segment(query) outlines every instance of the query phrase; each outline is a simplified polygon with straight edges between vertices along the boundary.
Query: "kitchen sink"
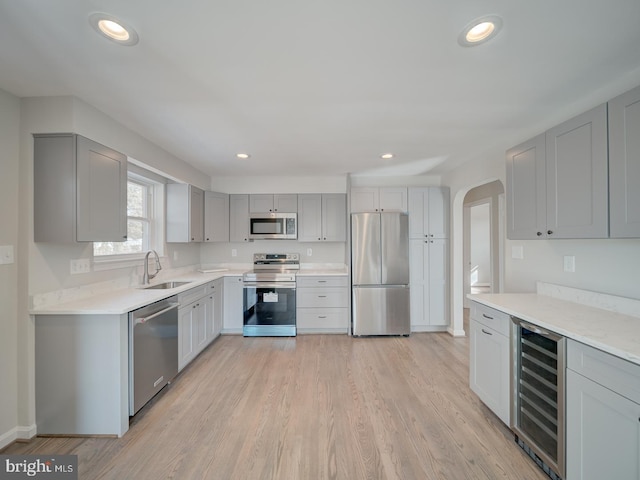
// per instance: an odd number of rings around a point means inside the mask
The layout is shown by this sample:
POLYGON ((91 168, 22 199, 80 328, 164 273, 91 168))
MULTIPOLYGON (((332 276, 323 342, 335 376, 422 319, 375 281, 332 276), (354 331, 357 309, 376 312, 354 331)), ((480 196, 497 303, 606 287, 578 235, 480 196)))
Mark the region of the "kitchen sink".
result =
POLYGON ((176 288, 190 283, 192 282, 180 281, 168 281, 170 282, 166 282, 158 284, 142 287, 140 288, 145 289, 171 289, 176 288))

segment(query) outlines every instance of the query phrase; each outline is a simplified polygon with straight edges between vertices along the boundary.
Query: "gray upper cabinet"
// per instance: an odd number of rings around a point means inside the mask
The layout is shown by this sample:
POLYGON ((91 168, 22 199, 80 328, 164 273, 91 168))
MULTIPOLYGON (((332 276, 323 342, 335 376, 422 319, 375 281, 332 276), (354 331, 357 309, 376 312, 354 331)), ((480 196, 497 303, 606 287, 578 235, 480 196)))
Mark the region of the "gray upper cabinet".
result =
POLYGON ((229 234, 231 242, 249 242, 249 194, 231 194, 229 197, 229 234))
POLYGON ((169 243, 179 243, 202 242, 204 238, 204 191, 194 186, 186 184, 167 184, 167 210, 166 241, 169 243))
POLYGON ((230 237, 229 232, 229 194, 206 191, 204 194, 204 242, 228 242, 230 237))
POLYGON ((407 194, 407 187, 351 187, 351 212, 370 212, 385 211, 390 212, 395 211, 406 212, 408 207, 407 194))
POLYGON ((545 161, 545 133, 540 135, 507 151, 506 166, 507 236, 511 239, 528 239, 546 237, 546 184, 545 161))
POLYGON ((448 238, 449 224, 448 225, 449 211, 449 189, 445 187, 408 187, 409 234, 410 238, 448 238))
POLYGON ((507 234, 509 239, 562 238, 608 238, 608 165, 607 132, 607 108, 604 104, 571 119, 524 143, 507 151, 507 234))
POLYGON ((251 194, 249 197, 249 213, 267 213, 271 212, 292 213, 297 213, 297 194, 251 194))
POLYGON ((346 194, 298 194, 298 240, 306 242, 331 241, 342 242, 346 241, 346 194))
POLYGON ((125 241, 127 236, 127 160, 125 155, 76 134, 34 134, 34 241, 63 243, 101 241, 125 241))
POLYGON ((610 236, 615 238, 640 237, 640 86, 611 100, 608 105, 609 133, 609 196, 610 206, 610 236))
POLYGON ((546 132, 546 176, 547 198, 547 235, 552 238, 608 238, 608 164, 607 113, 607 105, 603 104, 555 127, 546 132))

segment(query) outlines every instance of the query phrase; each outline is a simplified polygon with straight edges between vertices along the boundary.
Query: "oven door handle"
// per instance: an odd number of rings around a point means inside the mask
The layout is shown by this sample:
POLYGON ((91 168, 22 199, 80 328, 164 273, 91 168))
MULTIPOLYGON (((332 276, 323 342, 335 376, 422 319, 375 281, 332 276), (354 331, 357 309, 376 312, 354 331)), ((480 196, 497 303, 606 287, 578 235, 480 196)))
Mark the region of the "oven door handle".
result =
POLYGON ((289 289, 296 290, 296 284, 292 282, 246 282, 243 284, 243 288, 270 288, 285 289, 289 289))

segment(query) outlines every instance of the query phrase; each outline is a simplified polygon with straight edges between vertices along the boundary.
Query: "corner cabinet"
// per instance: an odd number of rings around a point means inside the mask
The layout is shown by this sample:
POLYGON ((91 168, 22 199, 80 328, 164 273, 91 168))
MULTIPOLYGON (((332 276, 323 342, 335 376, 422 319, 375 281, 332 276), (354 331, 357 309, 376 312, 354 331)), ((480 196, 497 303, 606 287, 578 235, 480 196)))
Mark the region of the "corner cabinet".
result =
POLYGON ((640 86, 611 100, 608 105, 609 139, 609 179, 610 211, 610 237, 615 238, 640 238, 640 86))
POLYGON ((167 196, 166 200, 167 206, 166 218, 167 222, 166 229, 166 241, 169 243, 179 243, 202 242, 204 238, 204 191, 194 186, 186 184, 167 184, 166 188, 167 196))
POLYGON ((342 242, 346 241, 346 231, 347 227, 346 212, 346 195, 342 194, 297 194, 298 204, 297 208, 298 214, 298 241, 309 242, 327 241, 342 242))
POLYGON ((229 194, 206 191, 204 194, 204 242, 228 242, 230 238, 229 229, 229 194))
POLYGON ((567 447, 566 452, 566 480, 599 480, 605 478, 620 480, 637 480, 640 476, 640 366, 569 339, 567 343, 566 408, 567 447))
POLYGON ((77 134, 34 134, 34 241, 62 243, 104 241, 121 242, 127 240, 127 156, 77 134))

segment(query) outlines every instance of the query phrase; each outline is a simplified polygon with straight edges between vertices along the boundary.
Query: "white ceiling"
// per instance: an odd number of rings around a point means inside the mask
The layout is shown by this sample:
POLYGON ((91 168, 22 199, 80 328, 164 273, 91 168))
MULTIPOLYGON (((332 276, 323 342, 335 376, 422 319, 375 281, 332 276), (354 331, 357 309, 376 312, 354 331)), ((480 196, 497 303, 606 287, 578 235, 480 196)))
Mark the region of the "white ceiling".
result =
POLYGON ((601 87, 640 69, 640 0, 170 0, 0 0, 0 88, 18 96, 75 95, 209 175, 269 174, 330 175, 371 171, 383 174, 439 174, 496 147, 503 149, 531 134, 531 125, 543 125, 550 116, 601 87), (121 47, 97 35, 87 20, 94 11, 112 14, 133 26, 141 37, 138 46, 121 47), (493 13, 503 17, 504 28, 493 41, 465 49, 457 44, 457 35, 473 18, 493 13), (251 159, 238 161, 236 152, 249 152, 251 159), (391 161, 378 158, 387 151, 397 156, 391 161))

